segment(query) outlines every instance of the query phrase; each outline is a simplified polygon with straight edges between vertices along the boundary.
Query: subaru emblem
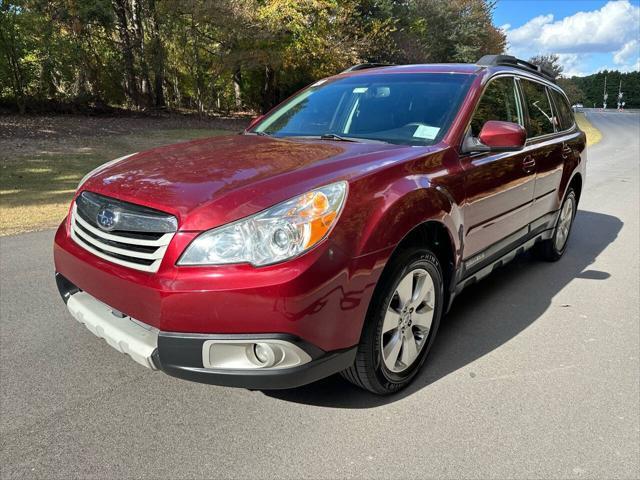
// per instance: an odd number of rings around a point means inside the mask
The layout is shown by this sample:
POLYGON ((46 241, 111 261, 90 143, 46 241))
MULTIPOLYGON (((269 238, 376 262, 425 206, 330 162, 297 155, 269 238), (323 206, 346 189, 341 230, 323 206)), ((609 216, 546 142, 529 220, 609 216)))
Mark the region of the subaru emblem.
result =
POLYGON ((101 229, 106 231, 110 231, 114 229, 116 225, 118 216, 116 212, 107 207, 108 208, 102 208, 98 213, 96 217, 97 224, 101 229))

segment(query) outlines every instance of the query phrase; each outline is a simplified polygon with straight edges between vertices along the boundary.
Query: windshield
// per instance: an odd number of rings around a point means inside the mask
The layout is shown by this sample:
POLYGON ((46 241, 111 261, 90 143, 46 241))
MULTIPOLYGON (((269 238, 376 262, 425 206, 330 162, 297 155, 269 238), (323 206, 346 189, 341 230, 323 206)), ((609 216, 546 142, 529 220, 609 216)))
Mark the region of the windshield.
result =
POLYGON ((301 136, 306 137, 324 137, 329 140, 380 141, 391 143, 410 145, 430 145, 439 141, 446 131, 467 91, 472 76, 462 74, 404 73, 345 77, 327 81, 320 81, 300 93, 278 108, 256 126, 251 132, 279 137, 301 136))

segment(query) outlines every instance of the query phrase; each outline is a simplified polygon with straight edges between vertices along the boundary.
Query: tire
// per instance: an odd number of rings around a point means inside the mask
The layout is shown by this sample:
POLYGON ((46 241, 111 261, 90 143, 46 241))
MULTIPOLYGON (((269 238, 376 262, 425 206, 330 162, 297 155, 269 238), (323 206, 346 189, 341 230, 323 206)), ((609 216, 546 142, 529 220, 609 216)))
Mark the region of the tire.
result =
POLYGON ((558 215, 558 219, 551 238, 538 243, 535 247, 534 251, 537 257, 542 260, 551 262, 558 261, 563 255, 566 250, 570 233, 577 210, 577 196, 574 189, 570 187, 558 215))
POLYGON ((412 247, 394 256, 380 280, 369 308, 354 363, 351 367, 342 372, 343 377, 357 386, 376 394, 385 395, 396 392, 408 385, 424 363, 434 341, 439 325, 444 302, 442 269, 436 256, 429 249, 412 247))

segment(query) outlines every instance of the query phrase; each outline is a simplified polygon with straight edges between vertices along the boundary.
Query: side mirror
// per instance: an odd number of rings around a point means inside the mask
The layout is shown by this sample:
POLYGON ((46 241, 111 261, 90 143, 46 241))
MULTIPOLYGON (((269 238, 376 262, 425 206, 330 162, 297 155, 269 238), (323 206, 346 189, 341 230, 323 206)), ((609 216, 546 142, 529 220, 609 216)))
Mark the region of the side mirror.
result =
POLYGON ((520 125, 516 123, 490 120, 484 124, 477 139, 470 137, 464 142, 463 149, 463 153, 480 152, 495 152, 516 151, 522 149, 526 143, 527 135, 525 129, 520 125))
POLYGON ((245 131, 247 131, 251 129, 252 128, 265 117, 264 113, 263 115, 261 115, 252 119, 249 124, 246 128, 245 131))

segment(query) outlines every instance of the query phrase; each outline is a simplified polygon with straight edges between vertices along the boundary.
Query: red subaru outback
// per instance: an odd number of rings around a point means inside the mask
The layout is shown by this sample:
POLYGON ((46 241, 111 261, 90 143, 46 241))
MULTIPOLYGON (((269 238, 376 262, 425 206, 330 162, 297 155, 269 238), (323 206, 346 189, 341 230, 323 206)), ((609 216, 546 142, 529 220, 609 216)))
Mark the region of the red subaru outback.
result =
POLYGON ((129 155, 101 166, 82 179, 68 215, 56 233, 54 251, 57 284, 71 314, 95 334, 146 367, 193 381, 256 389, 273 389, 299 386, 338 372, 355 384, 378 394, 392 393, 407 385, 420 369, 433 345, 441 318, 458 292, 531 246, 545 260, 556 260, 563 256, 585 177, 585 135, 576 126, 567 97, 544 70, 510 56, 489 56, 474 64, 356 67, 333 77, 318 81, 252 123, 242 134, 200 140, 129 155))

